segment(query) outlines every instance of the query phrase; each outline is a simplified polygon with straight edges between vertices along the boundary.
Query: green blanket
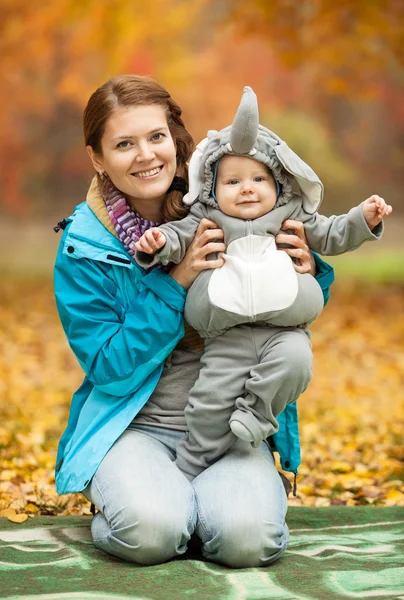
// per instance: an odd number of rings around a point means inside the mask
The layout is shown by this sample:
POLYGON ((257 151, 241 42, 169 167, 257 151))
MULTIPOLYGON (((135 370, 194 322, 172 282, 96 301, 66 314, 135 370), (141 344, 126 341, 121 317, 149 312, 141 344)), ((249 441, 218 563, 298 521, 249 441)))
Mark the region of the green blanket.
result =
POLYGON ((15 600, 74 600, 123 600, 129 598, 140 600, 318 600, 366 599, 377 600, 404 599, 404 508, 334 507, 330 508, 290 508, 288 516, 291 538, 289 549, 283 558, 268 568, 234 570, 204 561, 196 552, 165 564, 151 567, 142 567, 127 563, 104 554, 94 548, 90 535, 90 519, 85 517, 46 517, 30 519, 20 526, 0 518, 0 597, 15 600))

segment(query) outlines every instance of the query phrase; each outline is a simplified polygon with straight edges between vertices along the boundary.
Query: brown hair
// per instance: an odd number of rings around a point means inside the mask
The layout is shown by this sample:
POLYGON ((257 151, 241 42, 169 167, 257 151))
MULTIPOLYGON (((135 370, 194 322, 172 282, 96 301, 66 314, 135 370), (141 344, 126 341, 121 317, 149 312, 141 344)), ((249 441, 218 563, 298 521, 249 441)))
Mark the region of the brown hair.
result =
MULTIPOLYGON (((185 127, 181 115, 182 111, 178 105, 171 97, 167 90, 150 77, 134 75, 119 75, 110 79, 92 94, 84 111, 83 120, 85 143, 93 148, 94 152, 102 156, 101 141, 104 133, 107 120, 116 108, 143 105, 160 105, 165 109, 167 117, 167 123, 176 146, 176 156, 177 160, 176 177, 183 177, 188 184, 187 164, 194 149, 193 139, 185 127)), ((168 193, 163 205, 163 217, 167 220, 179 219, 186 215, 189 209, 182 203, 183 193, 176 190, 168 193)))

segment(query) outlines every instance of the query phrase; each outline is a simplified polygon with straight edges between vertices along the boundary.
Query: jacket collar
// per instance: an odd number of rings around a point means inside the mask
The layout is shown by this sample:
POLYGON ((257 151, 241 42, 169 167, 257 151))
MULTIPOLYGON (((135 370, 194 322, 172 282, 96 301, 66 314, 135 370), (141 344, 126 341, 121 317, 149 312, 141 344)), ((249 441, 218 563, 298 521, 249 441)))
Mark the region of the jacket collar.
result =
POLYGON ((71 223, 68 230, 68 236, 79 238, 87 243, 99 246, 101 245, 117 251, 125 252, 124 248, 119 239, 109 232, 89 207, 87 203, 84 202, 76 207, 71 219, 71 223))
POLYGON ((92 182, 87 197, 87 201, 78 205, 70 219, 70 224, 68 228, 64 246, 64 252, 68 251, 69 246, 76 250, 70 254, 74 258, 82 258, 84 257, 110 263, 115 263, 108 258, 109 254, 121 259, 120 265, 129 266, 135 264, 132 258, 126 251, 123 245, 117 236, 109 217, 105 204, 99 191, 97 178, 95 177, 92 182))
POLYGON ((108 231, 118 238, 116 231, 108 212, 105 201, 100 188, 98 177, 94 176, 87 194, 86 201, 88 205, 92 211, 108 231))

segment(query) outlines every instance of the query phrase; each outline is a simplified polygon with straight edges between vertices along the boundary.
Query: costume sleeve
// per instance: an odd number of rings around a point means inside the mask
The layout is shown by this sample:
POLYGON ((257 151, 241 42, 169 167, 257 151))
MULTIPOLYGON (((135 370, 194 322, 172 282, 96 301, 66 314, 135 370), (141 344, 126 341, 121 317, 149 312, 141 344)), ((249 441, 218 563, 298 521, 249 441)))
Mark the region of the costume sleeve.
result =
POLYGON ((138 264, 144 268, 148 268, 159 262, 165 265, 171 262, 177 264, 181 262, 185 254, 188 247, 192 241, 201 220, 205 215, 206 209, 202 203, 198 202, 192 206, 188 215, 184 218, 180 220, 167 223, 162 225, 158 229, 166 236, 166 243, 160 251, 153 255, 147 254, 143 252, 136 251, 135 255, 135 259, 138 264))
POLYGON ((153 371, 158 368, 183 336, 184 332, 182 311, 184 307, 186 292, 174 279, 159 270, 147 274, 137 282, 133 279, 133 284, 138 286, 136 300, 125 310, 120 299, 125 290, 118 289, 115 278, 111 277, 111 265, 88 259, 75 259, 67 257, 59 250, 54 277, 56 301, 62 324, 71 347, 89 380, 101 391, 116 396, 123 396, 136 391, 153 371))
POLYGON ((303 209, 289 218, 303 221, 305 232, 309 245, 310 249, 321 254, 331 256, 354 250, 367 241, 379 240, 383 232, 383 222, 370 231, 363 214, 362 204, 353 208, 345 215, 326 217, 317 213, 311 214, 307 214, 303 209))

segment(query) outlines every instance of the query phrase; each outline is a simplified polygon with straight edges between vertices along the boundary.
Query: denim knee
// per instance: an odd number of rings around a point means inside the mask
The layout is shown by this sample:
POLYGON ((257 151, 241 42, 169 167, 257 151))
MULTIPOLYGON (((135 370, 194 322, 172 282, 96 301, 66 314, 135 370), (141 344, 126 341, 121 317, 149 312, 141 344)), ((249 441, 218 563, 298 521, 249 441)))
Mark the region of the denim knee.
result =
POLYGON ((96 547, 119 558, 145 566, 159 564, 185 552, 192 532, 188 531, 191 523, 187 523, 186 515, 182 516, 164 513, 156 514, 156 511, 147 510, 141 511, 137 508, 126 507, 109 520, 100 512, 95 515, 91 527, 92 537, 96 547))
POLYGON ((233 568, 263 567, 272 563, 279 559, 287 548, 289 540, 289 532, 286 523, 282 524, 267 522, 259 524, 255 519, 251 519, 237 525, 223 524, 220 530, 215 533, 209 540, 205 541, 202 552, 206 558, 233 568))

